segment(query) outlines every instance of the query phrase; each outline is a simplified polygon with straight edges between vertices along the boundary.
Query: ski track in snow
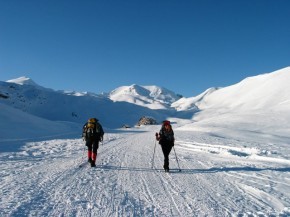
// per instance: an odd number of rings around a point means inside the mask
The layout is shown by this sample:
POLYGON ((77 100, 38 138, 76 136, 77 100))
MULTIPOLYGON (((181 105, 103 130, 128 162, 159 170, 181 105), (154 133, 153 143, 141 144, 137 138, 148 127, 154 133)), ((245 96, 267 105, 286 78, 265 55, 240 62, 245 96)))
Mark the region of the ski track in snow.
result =
POLYGON ((163 162, 163 157, 160 146, 154 140, 154 132, 141 130, 134 132, 130 131, 117 134, 106 134, 104 144, 99 146, 96 168, 91 168, 88 164, 83 140, 52 140, 25 144, 20 152, 1 153, 0 216, 240 216, 290 216, 290 161, 283 154, 276 156, 277 150, 268 150, 261 148, 263 144, 249 144, 244 142, 206 136, 197 133, 187 132, 176 132, 177 137, 175 149, 182 171, 179 173, 174 150, 170 153, 170 173, 164 173, 162 168, 163 162), (153 152, 156 143, 156 151, 153 162, 153 152))

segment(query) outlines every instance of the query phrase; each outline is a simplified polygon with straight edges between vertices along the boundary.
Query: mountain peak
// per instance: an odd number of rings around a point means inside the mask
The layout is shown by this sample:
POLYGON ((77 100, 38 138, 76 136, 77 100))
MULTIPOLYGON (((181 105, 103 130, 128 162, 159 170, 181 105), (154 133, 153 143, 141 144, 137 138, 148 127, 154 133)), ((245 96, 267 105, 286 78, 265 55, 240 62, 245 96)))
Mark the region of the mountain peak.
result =
POLYGON ((11 83, 15 83, 21 85, 25 85, 38 86, 38 87, 40 86, 31 79, 27 77, 23 76, 15 79, 7 80, 7 82, 11 83))
POLYGON ((111 97, 113 95, 125 95, 123 94, 132 95, 149 95, 148 90, 147 90, 141 86, 134 84, 133 84, 129 86, 122 86, 118 88, 117 88, 110 93, 111 97))

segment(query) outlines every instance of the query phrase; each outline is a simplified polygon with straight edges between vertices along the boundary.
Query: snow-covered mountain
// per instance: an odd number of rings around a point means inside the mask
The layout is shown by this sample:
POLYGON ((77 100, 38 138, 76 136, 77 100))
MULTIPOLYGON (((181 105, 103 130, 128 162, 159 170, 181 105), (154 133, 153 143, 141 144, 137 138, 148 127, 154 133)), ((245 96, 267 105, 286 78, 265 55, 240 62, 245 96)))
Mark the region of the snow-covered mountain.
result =
POLYGON ((181 98, 181 96, 179 96, 173 92, 165 88, 163 88, 156 86, 142 86, 134 84, 135 85, 127 86, 123 86, 118 88, 114 90, 109 94, 109 98, 114 101, 120 101, 132 103, 152 109, 170 109, 170 105, 174 102, 181 98))
MULTIPOLYGON (((172 109, 167 111, 166 106, 177 97, 172 92, 163 90, 157 87, 150 87, 152 88, 151 92, 147 95, 141 92, 135 95, 134 97, 124 93, 123 98, 120 92, 114 91, 108 96, 103 94, 99 94, 83 92, 82 93, 73 91, 57 91, 42 87, 29 78, 21 77, 21 78, 10 80, 6 82, 0 82, 1 103, 8 105, 12 107, 36 116, 53 121, 65 121, 83 123, 90 117, 96 117, 106 126, 111 128, 120 127, 125 124, 133 125, 137 123, 140 118, 144 116, 151 116, 160 121, 173 113, 172 109), (148 102, 149 106, 139 105, 142 103, 132 103, 141 100, 148 102), (122 100, 116 100, 114 101, 110 99, 115 97, 118 95, 122 100), (152 100, 155 93, 156 100, 152 100), (162 90, 166 94, 161 94, 162 90), (161 106, 164 110, 160 110, 161 106), (154 88, 156 89, 154 94, 154 88)), ((144 89, 140 87, 139 91, 144 89)))
POLYGON ((185 98, 167 89, 156 86, 142 86, 134 84, 130 86, 122 86, 112 91, 108 94, 100 94, 83 92, 67 91, 57 91, 47 88, 42 87, 31 79, 24 77, 7 81, 7 82, 0 81, 0 103, 2 103, 32 115, 53 121, 64 121, 82 123, 86 121, 90 116, 98 117, 106 127, 113 128, 128 124, 132 126, 143 116, 150 116, 160 121, 166 118, 182 118, 196 120, 211 118, 221 114, 246 114, 250 111, 260 114, 267 112, 283 112, 282 115, 288 114, 290 103, 289 95, 290 89, 290 67, 288 67, 274 72, 247 78, 236 84, 227 87, 219 88, 210 88, 204 92, 195 97, 185 98), (209 114, 205 115, 208 111, 214 111, 209 114))
POLYGON ((212 88, 207 90, 198 96, 185 99, 184 97, 171 105, 179 110, 188 110, 197 108, 200 110, 212 109, 245 110, 269 110, 273 109, 278 110, 282 109, 285 110, 289 109, 290 105, 290 100, 289 96, 290 90, 290 67, 289 67, 275 71, 271 73, 263 74, 257 76, 249 77, 236 84, 222 88, 212 88))
POLYGON ((210 89, 198 96, 179 100, 172 105, 180 111, 188 111, 195 108, 196 112, 192 119, 193 122, 181 128, 208 132, 210 128, 211 134, 218 134, 223 137, 226 133, 228 137, 238 138, 234 131, 238 129, 243 129, 248 138, 249 132, 254 138, 258 135, 268 134, 272 134, 278 137, 282 137, 290 133, 290 87, 288 84, 290 81, 290 67, 288 67, 274 72, 247 78, 236 84, 224 88, 210 89))

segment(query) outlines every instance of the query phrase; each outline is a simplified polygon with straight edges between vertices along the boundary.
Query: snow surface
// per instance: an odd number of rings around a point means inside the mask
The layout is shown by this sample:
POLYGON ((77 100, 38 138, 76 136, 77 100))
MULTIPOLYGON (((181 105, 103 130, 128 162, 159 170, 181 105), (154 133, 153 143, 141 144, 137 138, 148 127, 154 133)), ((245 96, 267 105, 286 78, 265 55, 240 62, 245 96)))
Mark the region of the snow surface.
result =
MULTIPOLYGON (((274 72, 246 79, 237 84, 222 88, 212 88, 199 96, 175 101, 166 101, 170 108, 157 109, 160 103, 150 102, 151 96, 142 95, 153 109, 132 103, 132 94, 127 98, 122 95, 124 101, 114 102, 105 96, 94 94, 74 94, 45 89, 36 91, 32 85, 0 82, 0 94, 10 98, 0 98, 0 216, 240 216, 290 216, 290 100, 289 91, 290 67, 274 72), (83 120, 94 113, 84 110, 84 114, 80 119, 81 109, 76 111, 79 117, 71 117, 70 107, 75 109, 93 99, 93 105, 106 112, 97 112, 98 118, 105 127, 106 133, 98 151, 97 168, 91 168, 86 162, 86 153, 84 143, 80 137, 83 120), (123 129, 116 127, 124 122, 137 123, 136 118, 145 113, 160 119, 168 118, 173 124, 176 140, 174 148, 170 155, 170 173, 162 172, 163 158, 160 146, 155 141, 154 134, 159 131, 160 126, 145 126, 123 129)), ((140 99, 140 91, 136 98, 140 99)))

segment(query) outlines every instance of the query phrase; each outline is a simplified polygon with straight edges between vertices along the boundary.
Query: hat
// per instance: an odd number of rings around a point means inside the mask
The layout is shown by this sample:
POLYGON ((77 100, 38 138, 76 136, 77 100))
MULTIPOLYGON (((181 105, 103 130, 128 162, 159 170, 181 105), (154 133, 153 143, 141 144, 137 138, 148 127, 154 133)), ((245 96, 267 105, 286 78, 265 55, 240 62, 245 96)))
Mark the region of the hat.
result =
POLYGON ((170 125, 170 121, 166 120, 164 121, 163 122, 164 127, 166 125, 170 125))

